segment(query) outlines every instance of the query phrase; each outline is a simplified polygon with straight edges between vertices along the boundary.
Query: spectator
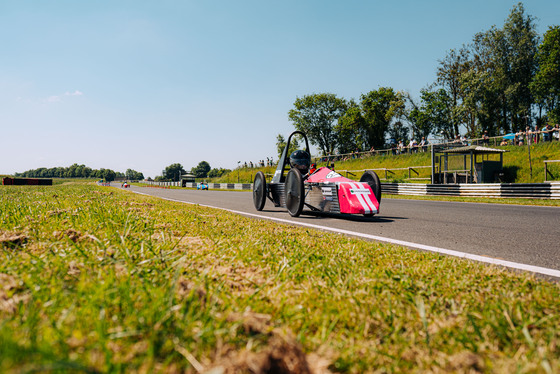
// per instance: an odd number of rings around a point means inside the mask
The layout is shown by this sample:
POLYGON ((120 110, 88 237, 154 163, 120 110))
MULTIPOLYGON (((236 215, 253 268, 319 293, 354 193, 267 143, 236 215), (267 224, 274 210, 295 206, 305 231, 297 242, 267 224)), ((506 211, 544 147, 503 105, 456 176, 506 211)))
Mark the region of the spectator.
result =
POLYGON ((533 141, 532 139, 533 144, 538 144, 539 140, 539 134, 538 127, 535 127, 535 130, 532 132, 533 136, 533 141))
POLYGON ((507 146, 508 144, 507 140, 506 139, 502 139, 501 144, 500 142, 500 146, 507 146))
POLYGON ((554 140, 559 141, 560 139, 560 125, 558 124, 557 123, 553 129, 553 136, 554 140))
POLYGON ((415 139, 411 139, 409 142, 409 146, 408 146, 410 150, 410 153, 414 153, 416 151, 416 147, 417 143, 416 143, 415 139))
POLYGON ((427 145, 425 137, 422 137, 420 144, 420 146, 422 150, 422 152, 425 152, 427 149, 427 145))
POLYGON ((468 145, 467 139, 463 134, 460 138, 461 144, 465 146, 468 145))
POLYGON ((531 128, 528 126, 526 126, 525 132, 525 136, 527 140, 527 143, 529 146, 532 142, 533 135, 532 134, 531 128))
POLYGON ((399 140, 399 142, 397 148, 397 154, 402 154, 404 150, 404 145, 402 140, 399 140))
POLYGON ((543 142, 552 141, 552 126, 549 124, 548 124, 542 129, 543 135, 543 142))
POLYGON ((482 138, 483 142, 483 145, 488 145, 489 143, 489 139, 488 132, 489 131, 485 130, 482 138))

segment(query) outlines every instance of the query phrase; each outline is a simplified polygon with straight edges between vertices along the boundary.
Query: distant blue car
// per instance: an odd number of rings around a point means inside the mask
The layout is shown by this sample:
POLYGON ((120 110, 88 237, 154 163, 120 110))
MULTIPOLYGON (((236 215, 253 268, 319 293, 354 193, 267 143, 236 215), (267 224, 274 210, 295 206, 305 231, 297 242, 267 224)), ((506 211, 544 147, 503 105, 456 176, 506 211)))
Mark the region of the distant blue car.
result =
POLYGON ((198 183, 197 186, 197 190, 208 190, 208 183, 201 182, 203 183, 198 183))

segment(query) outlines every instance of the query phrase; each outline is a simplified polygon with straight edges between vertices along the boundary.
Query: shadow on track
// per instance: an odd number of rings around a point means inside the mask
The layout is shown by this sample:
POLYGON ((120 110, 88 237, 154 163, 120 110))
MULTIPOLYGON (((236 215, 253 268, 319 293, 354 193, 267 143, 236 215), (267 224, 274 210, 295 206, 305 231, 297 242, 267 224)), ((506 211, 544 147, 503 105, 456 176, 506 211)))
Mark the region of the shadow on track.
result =
MULTIPOLYGON (((403 220, 409 218, 403 217, 396 217, 377 215, 378 216, 369 217, 358 215, 336 213, 320 212, 312 211, 308 210, 304 210, 299 217, 307 220, 312 219, 326 219, 328 218, 333 219, 350 221, 357 222, 361 222, 384 223, 393 222, 396 220, 403 220)), ((286 210, 279 208, 281 209, 263 209, 262 212, 271 213, 286 213, 286 218, 290 218, 289 214, 286 210)))
POLYGON ((304 211, 300 217, 305 218, 310 218, 312 217, 316 219, 329 218, 349 221, 360 222, 385 223, 392 222, 396 219, 408 219, 403 217, 390 217, 378 216, 368 217, 357 215, 344 214, 336 213, 331 213, 308 211, 304 211))

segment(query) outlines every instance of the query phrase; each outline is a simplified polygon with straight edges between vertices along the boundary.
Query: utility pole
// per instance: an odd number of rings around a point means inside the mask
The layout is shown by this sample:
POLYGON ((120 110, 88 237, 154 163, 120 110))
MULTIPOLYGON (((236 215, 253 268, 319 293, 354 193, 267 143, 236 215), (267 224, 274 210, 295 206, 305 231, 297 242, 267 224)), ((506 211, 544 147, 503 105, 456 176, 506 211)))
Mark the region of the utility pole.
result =
POLYGON ((526 129, 525 133, 527 141, 528 151, 529 160, 530 172, 530 177, 532 181, 532 170, 531 151, 531 139, 529 138, 528 119, 529 118, 527 114, 525 117, 526 121, 526 129))
POLYGON ((238 161, 237 172, 237 183, 239 183, 239 170, 241 161, 238 161))

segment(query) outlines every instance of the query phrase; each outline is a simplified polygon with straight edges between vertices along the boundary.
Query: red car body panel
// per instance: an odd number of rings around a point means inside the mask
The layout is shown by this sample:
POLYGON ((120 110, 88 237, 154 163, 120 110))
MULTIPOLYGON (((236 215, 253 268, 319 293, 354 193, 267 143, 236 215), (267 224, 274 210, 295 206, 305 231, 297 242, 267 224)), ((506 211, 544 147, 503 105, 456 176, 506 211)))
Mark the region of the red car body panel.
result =
POLYGON ((317 183, 324 187, 330 184, 336 186, 337 195, 340 208, 340 213, 355 214, 375 214, 379 212, 379 204, 369 184, 364 182, 359 182, 346 178, 334 171, 325 167, 322 167, 318 169, 306 179, 306 183, 317 183))

